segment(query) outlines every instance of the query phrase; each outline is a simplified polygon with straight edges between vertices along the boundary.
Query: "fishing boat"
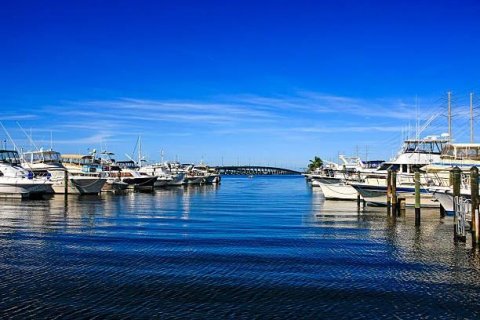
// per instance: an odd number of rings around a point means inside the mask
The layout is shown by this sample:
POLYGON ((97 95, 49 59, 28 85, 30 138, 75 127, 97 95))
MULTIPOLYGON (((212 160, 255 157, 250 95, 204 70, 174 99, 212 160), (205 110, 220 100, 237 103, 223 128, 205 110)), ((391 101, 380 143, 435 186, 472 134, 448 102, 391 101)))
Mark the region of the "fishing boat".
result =
MULTIPOLYGON (((413 206, 415 201, 415 193, 414 172, 427 165, 432 163, 439 162, 442 151, 451 140, 444 135, 440 137, 434 136, 428 136, 422 139, 409 139, 405 140, 403 146, 397 155, 395 159, 384 163, 375 171, 364 176, 361 182, 352 182, 348 183, 371 205, 378 205, 382 206, 387 204, 387 170, 393 170, 397 172, 397 194, 405 198, 407 206, 413 206)), ((428 186, 432 184, 431 178, 424 175, 421 179, 421 185, 422 207, 438 207, 439 203, 433 198, 432 193, 428 190, 428 186)))

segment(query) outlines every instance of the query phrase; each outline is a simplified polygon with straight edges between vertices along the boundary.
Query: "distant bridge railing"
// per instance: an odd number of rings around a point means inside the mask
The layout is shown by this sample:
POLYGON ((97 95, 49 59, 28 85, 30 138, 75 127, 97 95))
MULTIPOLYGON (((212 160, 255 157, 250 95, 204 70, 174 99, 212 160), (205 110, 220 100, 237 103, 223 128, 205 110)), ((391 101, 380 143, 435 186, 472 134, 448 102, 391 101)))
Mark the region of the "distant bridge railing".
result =
POLYGON ((227 175, 297 175, 301 174, 301 172, 293 170, 282 168, 262 166, 219 166, 215 167, 220 174, 227 175))

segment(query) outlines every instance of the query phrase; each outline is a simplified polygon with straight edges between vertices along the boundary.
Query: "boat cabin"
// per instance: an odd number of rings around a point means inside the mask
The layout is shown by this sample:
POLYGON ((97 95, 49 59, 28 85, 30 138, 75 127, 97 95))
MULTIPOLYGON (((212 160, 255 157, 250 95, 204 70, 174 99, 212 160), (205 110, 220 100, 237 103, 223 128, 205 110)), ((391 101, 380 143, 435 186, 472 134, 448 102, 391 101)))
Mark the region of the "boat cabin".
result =
POLYGON ((61 160, 64 165, 70 165, 76 167, 80 167, 82 172, 86 173, 90 173, 103 172, 102 167, 98 160, 97 161, 93 155, 70 154, 61 155, 61 160))

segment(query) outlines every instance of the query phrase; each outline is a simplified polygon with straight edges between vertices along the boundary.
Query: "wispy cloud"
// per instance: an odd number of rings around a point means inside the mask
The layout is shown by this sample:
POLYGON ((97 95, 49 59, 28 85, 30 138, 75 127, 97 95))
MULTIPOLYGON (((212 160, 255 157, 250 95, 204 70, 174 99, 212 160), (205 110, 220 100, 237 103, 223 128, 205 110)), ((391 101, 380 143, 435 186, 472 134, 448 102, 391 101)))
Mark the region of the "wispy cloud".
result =
MULTIPOLYGON (((274 145, 307 143, 314 148, 320 142, 343 146, 362 141, 351 142, 360 136, 371 140, 388 138, 388 132, 397 137, 407 124, 415 119, 416 111, 414 102, 400 99, 370 99, 340 96, 315 92, 300 91, 294 94, 269 96, 246 94, 213 97, 209 99, 188 100, 156 99, 143 99, 128 97, 120 97, 116 99, 67 101, 37 109, 39 113, 22 115, 24 120, 35 120, 34 135, 41 138, 37 145, 50 145, 50 136, 41 132, 53 131, 54 145, 59 145, 62 151, 71 151, 70 146, 81 148, 103 145, 107 145, 119 154, 129 151, 135 143, 136 135, 141 135, 148 148, 166 148, 177 150, 170 152, 190 153, 195 152, 203 154, 206 150, 236 150, 243 144, 274 145)), ((22 121, 21 117, 11 114, 3 115, 4 119, 22 121)), ((13 121, 9 127, 16 127, 13 121)))
POLYGON ((38 115, 30 114, 0 114, 0 121, 20 121, 37 119, 38 117, 38 115))

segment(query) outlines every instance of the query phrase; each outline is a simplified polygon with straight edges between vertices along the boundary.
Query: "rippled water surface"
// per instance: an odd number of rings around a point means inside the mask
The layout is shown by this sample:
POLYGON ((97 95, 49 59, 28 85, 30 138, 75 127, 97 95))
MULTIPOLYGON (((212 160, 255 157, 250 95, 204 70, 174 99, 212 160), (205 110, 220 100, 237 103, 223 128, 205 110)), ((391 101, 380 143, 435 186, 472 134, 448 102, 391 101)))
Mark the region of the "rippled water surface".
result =
POLYGON ((134 193, 123 195, 106 194, 96 197, 69 197, 66 207, 63 196, 41 201, 0 201, 0 310, 3 318, 144 318, 148 317, 169 318, 390 318, 480 318, 480 255, 467 244, 454 244, 452 218, 440 219, 437 211, 422 211, 422 227, 415 229, 412 211, 396 219, 388 217, 384 208, 367 208, 358 212, 355 203, 324 201, 320 192, 309 188, 302 177, 225 177, 219 187, 208 186, 160 190, 152 194, 134 193))

